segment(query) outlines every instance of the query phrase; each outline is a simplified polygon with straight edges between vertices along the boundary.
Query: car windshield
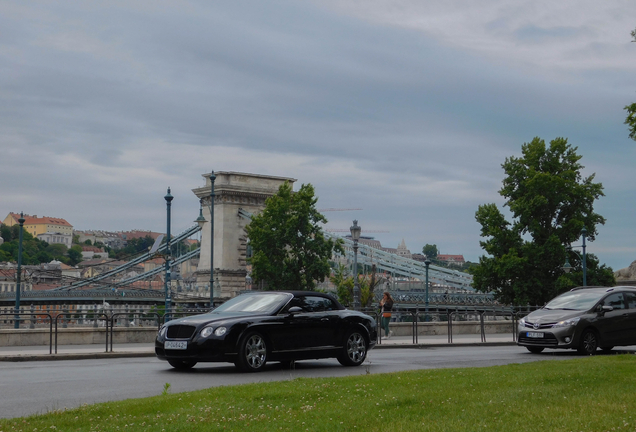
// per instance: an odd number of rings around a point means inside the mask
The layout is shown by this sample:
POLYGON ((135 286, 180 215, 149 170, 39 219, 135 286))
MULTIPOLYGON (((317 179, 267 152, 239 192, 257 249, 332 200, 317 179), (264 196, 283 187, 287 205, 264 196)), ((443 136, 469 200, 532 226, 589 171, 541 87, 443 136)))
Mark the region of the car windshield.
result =
POLYGON ((211 313, 232 312, 230 313, 242 312, 273 313, 287 302, 291 296, 291 294, 281 293, 271 293, 269 294, 243 294, 231 299, 214 309, 211 313))
POLYGON ((578 310, 589 310, 596 304, 605 293, 594 292, 583 290, 578 290, 563 294, 555 298, 546 304, 545 309, 555 309, 578 310))

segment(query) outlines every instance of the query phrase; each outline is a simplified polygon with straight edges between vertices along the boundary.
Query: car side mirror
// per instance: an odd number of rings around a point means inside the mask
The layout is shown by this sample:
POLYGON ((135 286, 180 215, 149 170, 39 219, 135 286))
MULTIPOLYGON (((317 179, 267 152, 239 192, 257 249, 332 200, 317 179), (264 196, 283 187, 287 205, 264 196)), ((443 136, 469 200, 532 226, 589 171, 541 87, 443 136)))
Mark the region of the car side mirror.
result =
POLYGON ((292 315, 303 312, 303 310, 301 307, 297 306, 292 306, 288 311, 289 314, 292 315))

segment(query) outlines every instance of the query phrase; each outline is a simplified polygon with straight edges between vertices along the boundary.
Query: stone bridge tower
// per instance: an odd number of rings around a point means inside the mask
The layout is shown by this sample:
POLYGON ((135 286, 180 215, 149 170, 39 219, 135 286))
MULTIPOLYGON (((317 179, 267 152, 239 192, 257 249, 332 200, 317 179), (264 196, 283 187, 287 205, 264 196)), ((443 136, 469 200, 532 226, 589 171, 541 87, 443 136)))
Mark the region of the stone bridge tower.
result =
MULTIPOLYGON (((235 172, 216 171, 214 187, 214 279, 220 284, 220 291, 215 292, 215 297, 224 298, 234 297, 238 292, 245 290, 247 241, 244 229, 249 220, 239 215, 239 208, 251 214, 257 214, 264 208, 266 199, 276 193, 285 180, 293 184, 297 179, 235 172)), ((205 223, 201 235, 201 249, 199 263, 197 270, 197 285, 208 285, 210 276, 210 262, 211 242, 210 223, 205 223)), ((192 190, 203 203, 203 214, 208 222, 210 218, 210 201, 211 187, 210 174, 203 174, 207 185, 192 190)))

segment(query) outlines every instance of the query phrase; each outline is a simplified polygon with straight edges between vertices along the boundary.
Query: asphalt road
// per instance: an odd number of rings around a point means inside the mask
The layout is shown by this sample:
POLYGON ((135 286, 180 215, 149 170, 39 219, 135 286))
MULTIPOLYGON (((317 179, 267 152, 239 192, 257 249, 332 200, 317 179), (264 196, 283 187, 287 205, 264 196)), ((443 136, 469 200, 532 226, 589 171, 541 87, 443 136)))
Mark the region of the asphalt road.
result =
POLYGON ((467 367, 481 367, 546 360, 577 358, 576 354, 570 351, 548 352, 538 355, 531 354, 524 349, 516 346, 450 346, 446 347, 411 349, 403 348, 374 350, 370 352, 367 361, 360 367, 353 368, 343 367, 335 360, 305 361, 297 363, 294 369, 284 369, 277 363, 269 364, 264 372, 252 374, 238 372, 233 365, 204 363, 187 372, 180 372, 173 369, 165 362, 152 357, 140 358, 18 362, 0 362, 0 381, 2 388, 0 403, 0 418, 13 418, 94 403, 160 395, 166 383, 170 383, 172 393, 222 386, 250 383, 288 380, 300 377, 337 377, 351 375, 386 373, 406 370, 467 367))

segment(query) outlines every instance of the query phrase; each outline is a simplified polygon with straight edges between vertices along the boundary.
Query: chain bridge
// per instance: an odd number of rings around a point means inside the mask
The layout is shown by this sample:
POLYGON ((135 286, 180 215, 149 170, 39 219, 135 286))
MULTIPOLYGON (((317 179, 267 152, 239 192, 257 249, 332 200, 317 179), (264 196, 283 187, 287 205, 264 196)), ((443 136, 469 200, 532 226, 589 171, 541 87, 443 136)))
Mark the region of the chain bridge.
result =
MULTIPOLYGON (((171 257, 170 266, 175 267, 192 258, 200 256, 195 283, 184 286, 172 286, 172 299, 176 302, 204 305, 210 299, 210 256, 214 248, 215 298, 218 289, 220 299, 231 297, 246 289, 247 263, 247 240, 244 229, 253 214, 262 210, 268 197, 276 193, 280 185, 286 181, 293 183, 296 179, 230 172, 217 172, 203 175, 206 180, 206 186, 192 190, 201 200, 204 217, 209 221, 210 215, 214 213, 214 245, 211 244, 211 224, 207 223, 203 227, 193 226, 171 239, 171 244, 181 241, 202 230, 201 247, 182 255, 171 257)), ((133 267, 157 256, 166 256, 168 246, 164 244, 154 253, 145 253, 126 263, 88 279, 73 281, 66 285, 48 291, 23 291, 21 297, 25 303, 97 303, 106 301, 120 303, 142 303, 163 304, 165 294, 163 290, 131 287, 134 282, 146 280, 164 271, 163 265, 129 278, 117 279, 118 275, 128 271, 133 267)), ((427 298, 429 305, 495 305, 492 295, 476 293, 472 287, 472 276, 466 273, 430 264, 428 271, 429 288, 427 297, 424 285, 414 288, 411 283, 405 290, 400 284, 393 284, 390 289, 397 296, 396 300, 405 305, 425 305, 427 298)), ((391 275, 393 280, 401 279, 425 282, 427 271, 424 263, 358 243, 358 264, 369 270, 375 265, 376 271, 391 275)), ((325 231, 325 236, 339 239, 344 243, 345 251, 344 261, 353 263, 355 245, 351 239, 338 237, 325 231)), ((11 306, 15 293, 1 292, 0 297, 0 306, 11 306)))

